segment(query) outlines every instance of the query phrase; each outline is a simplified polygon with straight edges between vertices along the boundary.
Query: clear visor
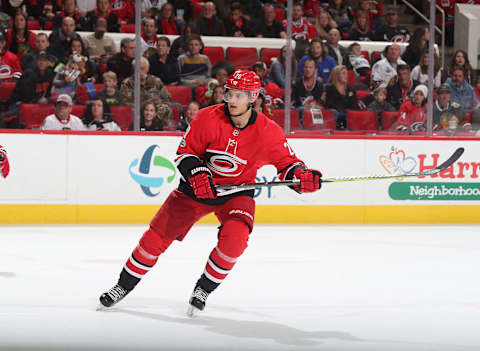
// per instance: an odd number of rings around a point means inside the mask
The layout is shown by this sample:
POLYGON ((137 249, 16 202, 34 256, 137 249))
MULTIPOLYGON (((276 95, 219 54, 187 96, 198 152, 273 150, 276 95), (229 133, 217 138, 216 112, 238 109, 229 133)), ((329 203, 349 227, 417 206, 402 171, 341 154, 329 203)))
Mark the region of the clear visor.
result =
POLYGON ((225 87, 224 101, 227 103, 230 102, 236 102, 240 103, 244 102, 253 103, 256 99, 258 96, 258 92, 252 92, 244 90, 230 89, 232 88, 225 87))

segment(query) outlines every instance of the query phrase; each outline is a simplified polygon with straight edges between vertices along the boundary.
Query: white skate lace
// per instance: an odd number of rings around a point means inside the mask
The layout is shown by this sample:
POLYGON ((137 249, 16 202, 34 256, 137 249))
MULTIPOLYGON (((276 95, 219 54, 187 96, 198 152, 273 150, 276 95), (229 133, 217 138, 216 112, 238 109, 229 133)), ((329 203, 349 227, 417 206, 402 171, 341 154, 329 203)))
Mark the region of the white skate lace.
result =
POLYGON ((209 294, 201 288, 199 287, 198 287, 194 290, 193 297, 197 298, 203 302, 205 302, 209 294))
POLYGON ((127 293, 127 291, 120 286, 118 285, 116 285, 107 292, 107 295, 114 301, 116 301, 120 299, 126 295, 127 293))

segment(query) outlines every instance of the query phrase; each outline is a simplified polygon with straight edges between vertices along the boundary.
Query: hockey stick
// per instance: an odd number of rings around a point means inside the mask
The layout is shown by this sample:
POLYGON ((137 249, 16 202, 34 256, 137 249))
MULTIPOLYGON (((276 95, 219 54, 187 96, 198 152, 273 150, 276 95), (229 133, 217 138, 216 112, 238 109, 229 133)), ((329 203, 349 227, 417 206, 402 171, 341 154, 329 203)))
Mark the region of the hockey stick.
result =
MULTIPOLYGON (((379 175, 359 177, 346 177, 326 178, 322 178, 322 183, 344 182, 361 181, 377 180, 394 179, 410 177, 430 176, 438 173, 446 169, 456 162, 460 158, 464 151, 464 147, 460 147, 445 161, 437 167, 420 172, 396 175, 379 175)), ((286 180, 284 181, 278 181, 254 183, 249 183, 234 185, 216 185, 216 190, 230 190, 237 189, 248 190, 260 187, 285 186, 290 186, 299 184, 300 180, 286 180)))

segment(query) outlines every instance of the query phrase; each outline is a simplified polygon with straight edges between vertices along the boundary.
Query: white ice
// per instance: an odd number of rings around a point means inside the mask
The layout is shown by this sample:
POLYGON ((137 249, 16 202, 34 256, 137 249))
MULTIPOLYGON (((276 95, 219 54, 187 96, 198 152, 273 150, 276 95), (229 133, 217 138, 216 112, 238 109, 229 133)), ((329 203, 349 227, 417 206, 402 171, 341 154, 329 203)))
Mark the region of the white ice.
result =
POLYGON ((195 226, 183 242, 175 242, 132 293, 109 312, 96 312, 99 295, 114 284, 123 265, 146 227, 140 226, 0 226, 0 350, 242 350, 281 350, 448 351, 480 351, 480 226, 267 226, 257 225, 250 237, 249 247, 225 281, 208 299, 206 310, 194 319, 186 317, 188 298, 216 241, 216 226, 195 226))

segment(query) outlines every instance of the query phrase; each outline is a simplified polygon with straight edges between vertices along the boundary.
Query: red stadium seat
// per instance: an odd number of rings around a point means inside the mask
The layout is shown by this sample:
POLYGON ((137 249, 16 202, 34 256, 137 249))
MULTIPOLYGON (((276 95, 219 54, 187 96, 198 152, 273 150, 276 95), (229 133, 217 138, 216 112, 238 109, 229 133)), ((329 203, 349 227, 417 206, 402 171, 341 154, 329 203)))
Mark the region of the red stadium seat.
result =
POLYGON ((51 30, 53 26, 52 21, 45 21, 44 26, 44 30, 51 30))
POLYGON ((272 59, 278 57, 280 54, 280 49, 268 48, 262 48, 260 51, 261 58, 264 63, 268 66, 270 66, 272 62, 272 59))
POLYGON ((31 30, 39 30, 41 29, 39 21, 35 20, 33 20, 28 22, 28 29, 31 30))
POLYGON ((210 62, 212 66, 216 64, 218 62, 225 61, 225 56, 223 47, 205 47, 203 50, 203 54, 209 57, 210 62))
POLYGON ((72 106, 71 114, 82 119, 87 106, 85 105, 76 105, 72 106))
POLYGON ((120 32, 123 33, 135 33, 135 24, 121 24, 120 27, 120 32))
POLYGON ((366 110, 360 111, 351 110, 347 110, 347 128, 353 130, 360 130, 364 131, 366 130, 371 131, 378 130, 379 126, 379 123, 377 115, 375 111, 370 111, 366 110))
POLYGON ((192 95, 192 91, 190 87, 188 86, 166 86, 166 87, 170 94, 172 98, 173 102, 176 102, 180 104, 184 107, 193 100, 192 95))
POLYGON ((368 51, 361 51, 361 54, 366 58, 369 63, 371 62, 370 56, 368 51))
POLYGON ((179 122, 180 118, 181 118, 180 113, 178 106, 172 106, 171 108, 173 117, 172 120, 173 127, 179 122))
POLYGON ((132 108, 129 106, 111 106, 110 109, 111 109, 112 117, 123 131, 129 130, 130 127, 133 122, 133 115, 132 108))
POLYGON ((25 125, 25 128, 28 129, 39 128, 46 117, 54 112, 54 105, 30 104, 20 104, 20 122, 25 125))
POLYGON ((332 130, 332 135, 341 135, 346 136, 355 135, 353 136, 361 135, 365 135, 364 131, 357 130, 351 131, 353 130, 332 130))
POLYGON ((10 96, 16 85, 16 83, 14 82, 4 82, 0 83, 0 102, 6 102, 10 96))
MULTIPOLYGON (((76 99, 78 104, 86 104, 89 102, 90 98, 84 85, 80 83, 77 87, 77 95, 76 99)), ((98 93, 98 91, 104 88, 104 84, 94 84, 96 92, 98 93)))
POLYGON ((250 48, 227 47, 227 56, 229 61, 237 68, 250 69, 253 64, 258 61, 258 57, 257 48, 250 48))
POLYGON ((203 10, 204 5, 202 4, 193 4, 193 16, 195 19, 199 17, 203 10))
POLYGON ((280 22, 287 18, 286 17, 285 9, 281 7, 276 7, 278 8, 275 8, 276 15, 275 20, 276 20, 280 22))
POLYGON ((357 84, 357 78, 355 72, 352 70, 348 70, 347 83, 347 84, 351 86, 357 84))
POLYGON ((303 124, 305 129, 314 130, 335 129, 335 124, 336 126, 334 115, 332 110, 321 109, 317 109, 313 111, 309 109, 305 109, 303 112, 303 124))
MULTIPOLYGON (((279 125, 283 128, 284 128, 285 122, 285 110, 283 109, 274 109, 273 111, 272 109, 273 115, 271 118, 272 119, 279 125)), ((291 109, 290 116, 290 128, 293 129, 300 129, 300 125, 298 116, 298 112, 294 109, 291 109)))
POLYGON ((399 116, 399 112, 397 111, 391 112, 387 111, 383 111, 381 115, 382 123, 382 129, 385 130, 389 130, 391 127, 397 120, 399 116))
POLYGON ((372 54, 372 58, 370 62, 373 64, 377 62, 380 58, 381 59, 382 52, 380 51, 373 51, 372 54))

